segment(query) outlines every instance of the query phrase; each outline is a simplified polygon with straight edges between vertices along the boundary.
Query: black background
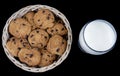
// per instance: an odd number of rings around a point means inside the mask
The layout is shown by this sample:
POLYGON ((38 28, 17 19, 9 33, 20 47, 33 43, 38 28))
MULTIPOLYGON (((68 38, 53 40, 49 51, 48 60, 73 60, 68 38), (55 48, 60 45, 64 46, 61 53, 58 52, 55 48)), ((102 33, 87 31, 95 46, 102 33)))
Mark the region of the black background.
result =
POLYGON ((120 9, 119 2, 109 1, 104 1, 100 0, 92 1, 72 0, 31 0, 10 0, 9 2, 6 0, 4 0, 0 2, 0 24, 1 38, 2 36, 2 31, 5 24, 7 20, 13 13, 17 11, 23 7, 30 5, 39 4, 47 5, 53 7, 57 9, 64 14, 67 18, 69 20, 73 35, 73 40, 72 47, 70 53, 67 58, 62 64, 51 70, 44 73, 35 73, 27 72, 15 66, 6 56, 2 47, 2 42, 1 41, 0 57, 0 71, 1 73, 5 72, 5 74, 9 74, 10 73, 14 75, 14 74, 21 75, 30 75, 28 76, 38 75, 42 76, 49 75, 55 75, 59 76, 63 75, 77 75, 86 74, 93 75, 95 74, 94 72, 98 73, 96 74, 112 73, 115 71, 116 73, 113 74, 115 74, 117 73, 117 69, 119 70, 120 62, 120 46, 119 48, 120 42, 119 38, 120 20, 120 9), (81 29, 84 25, 86 23, 89 21, 93 20, 96 19, 103 19, 108 21, 113 24, 117 32, 117 41, 115 47, 111 51, 106 54, 99 56, 95 56, 84 53, 79 49, 77 44, 78 38, 79 33, 81 29))

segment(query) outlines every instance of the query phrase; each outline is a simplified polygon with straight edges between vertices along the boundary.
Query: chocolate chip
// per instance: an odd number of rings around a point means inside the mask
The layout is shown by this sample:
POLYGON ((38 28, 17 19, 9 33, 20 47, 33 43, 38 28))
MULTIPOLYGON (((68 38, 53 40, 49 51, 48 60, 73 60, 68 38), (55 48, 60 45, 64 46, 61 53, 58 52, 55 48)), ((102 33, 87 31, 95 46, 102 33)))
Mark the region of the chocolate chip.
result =
POLYGON ((53 61, 50 60, 49 62, 51 63, 53 61))
POLYGON ((62 32, 64 29, 65 28, 62 28, 62 32))
POLYGON ((47 50, 47 46, 46 47, 45 45, 44 50, 47 50))
POLYGON ((48 20, 51 18, 48 16, 47 19, 48 20))
POLYGON ((58 31, 58 29, 55 30, 58 31))
POLYGON ((46 61, 48 61, 47 58, 46 61))
POLYGON ((43 46, 42 42, 41 44, 41 48, 43 46))
POLYGON ((23 47, 26 47, 25 43, 24 45, 23 43, 23 47))
POLYGON ((33 29, 35 30, 39 29, 37 28, 33 29))
POLYGON ((50 55, 46 55, 49 57, 50 57, 50 55))
POLYGON ((44 36, 45 39, 47 39, 47 36, 44 36))
POLYGON ((60 49, 59 48, 55 51, 59 52, 60 49))
POLYGON ((15 44, 16 44, 15 39, 12 39, 12 40, 14 43, 15 44))
POLYGON ((41 23, 40 28, 42 25, 41 23))
POLYGON ((15 39, 12 39, 12 41, 15 41, 15 39))
POLYGON ((32 56, 33 58, 33 54, 25 54, 31 58, 32 56))
POLYGON ((33 44, 35 43, 30 43, 33 44))
POLYGON ((16 21, 16 19, 13 20, 16 21))
POLYGON ((21 50, 20 46, 19 48, 18 46, 18 50, 21 50))
POLYGON ((38 19, 38 23, 40 20, 41 19, 38 19))
POLYGON ((38 29, 36 32, 39 33, 38 29))
POLYGON ((40 54, 43 55, 43 53, 40 54))
POLYGON ((30 54, 29 56, 30 58, 33 57, 33 54, 30 54))
POLYGON ((45 10, 43 10, 42 13, 45 13, 45 10))
POLYGON ((27 47, 25 46, 29 44, 27 42, 23 42, 23 47, 27 47))
POLYGON ((54 30, 51 30, 52 33, 54 30))
POLYGON ((21 43, 23 40, 20 40, 21 43))
POLYGON ((31 38, 35 35, 31 35, 30 38, 31 38))
POLYGON ((24 22, 22 25, 25 26, 24 22))
POLYGON ((64 42, 61 43, 64 44, 64 42))

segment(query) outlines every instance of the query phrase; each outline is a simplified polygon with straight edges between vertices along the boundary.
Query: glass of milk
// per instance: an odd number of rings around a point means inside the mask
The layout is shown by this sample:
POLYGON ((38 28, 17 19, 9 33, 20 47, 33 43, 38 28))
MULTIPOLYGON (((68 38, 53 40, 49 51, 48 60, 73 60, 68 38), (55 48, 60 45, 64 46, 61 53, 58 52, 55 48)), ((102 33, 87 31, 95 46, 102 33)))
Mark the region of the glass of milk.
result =
POLYGON ((92 21, 85 24, 81 30, 79 35, 78 44, 80 48, 83 52, 85 52, 89 54, 96 55, 101 55, 106 53, 110 51, 114 46, 116 42, 117 36, 117 34, 112 24, 105 20, 99 19, 92 21))

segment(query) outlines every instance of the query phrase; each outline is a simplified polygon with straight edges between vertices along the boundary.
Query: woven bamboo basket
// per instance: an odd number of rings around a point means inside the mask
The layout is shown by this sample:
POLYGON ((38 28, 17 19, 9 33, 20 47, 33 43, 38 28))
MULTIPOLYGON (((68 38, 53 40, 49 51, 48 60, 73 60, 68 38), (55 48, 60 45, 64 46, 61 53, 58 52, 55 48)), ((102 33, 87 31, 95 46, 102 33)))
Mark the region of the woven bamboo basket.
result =
POLYGON ((54 8, 46 5, 42 5, 38 4, 39 5, 33 5, 27 6, 19 10, 12 15, 7 21, 3 29, 2 39, 2 43, 5 53, 10 60, 11 61, 18 67, 26 71, 37 73, 44 72, 52 69, 61 64, 67 57, 70 51, 72 42, 72 33, 70 25, 68 20, 67 19, 61 12, 54 8), (30 11, 33 11, 39 9, 44 9, 42 8, 48 9, 54 13, 56 15, 62 19, 65 24, 66 29, 67 27, 68 33, 68 37, 66 50, 60 58, 56 61, 50 65, 48 66, 38 68, 34 67, 30 67, 25 64, 22 63, 14 58, 9 52, 6 47, 6 43, 10 36, 8 32, 8 28, 11 21, 11 20, 21 17, 25 14, 30 11))

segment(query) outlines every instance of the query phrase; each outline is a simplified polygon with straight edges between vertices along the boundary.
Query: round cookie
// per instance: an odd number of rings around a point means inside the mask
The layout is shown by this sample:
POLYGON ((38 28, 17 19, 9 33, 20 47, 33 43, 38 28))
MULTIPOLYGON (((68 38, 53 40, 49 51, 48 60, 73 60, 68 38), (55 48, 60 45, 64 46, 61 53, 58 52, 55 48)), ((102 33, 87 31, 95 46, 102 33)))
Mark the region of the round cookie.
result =
POLYGON ((26 19, 19 18, 12 20, 9 26, 9 30, 10 34, 11 34, 17 38, 26 38, 29 34, 31 31, 31 25, 29 24, 30 23, 25 20, 26 19))
POLYGON ((54 23, 55 19, 53 13, 47 9, 42 9, 38 10, 38 11, 34 16, 34 22, 36 25, 38 27, 42 29, 44 29, 49 28, 54 26, 54 23))
POLYGON ((18 56, 21 62, 25 63, 30 66, 35 66, 39 64, 41 59, 41 55, 39 51, 36 49, 30 49, 22 48, 18 54, 18 56))
POLYGON ((11 54, 13 56, 17 57, 18 53, 21 49, 21 48, 25 47, 26 48, 30 48, 30 46, 27 40, 25 39, 20 39, 13 37, 11 38, 10 38, 8 42, 7 41, 6 46, 8 50, 11 54))
POLYGON ((33 11, 31 11, 27 13, 22 17, 24 18, 31 24, 32 30, 36 28, 36 26, 35 26, 33 18, 35 14, 33 11))
POLYGON ((42 48, 41 53, 41 61, 39 65, 40 66, 42 67, 47 66, 53 63, 56 58, 56 55, 54 55, 50 53, 46 50, 43 50, 42 48))
POLYGON ((63 35, 67 34, 67 31, 64 25, 60 23, 56 23, 54 27, 52 28, 48 28, 47 31, 50 35, 55 35, 56 34, 63 35))
POLYGON ((64 52, 66 48, 67 43, 66 40, 65 40, 59 35, 53 35, 49 40, 48 44, 47 45, 47 49, 50 53, 60 55, 61 56, 64 52))
POLYGON ((45 30, 40 29, 36 29, 32 31, 29 36, 28 39, 29 42, 32 47, 40 48, 44 48, 42 47, 46 46, 47 43, 49 39, 49 35, 48 34, 45 30))

